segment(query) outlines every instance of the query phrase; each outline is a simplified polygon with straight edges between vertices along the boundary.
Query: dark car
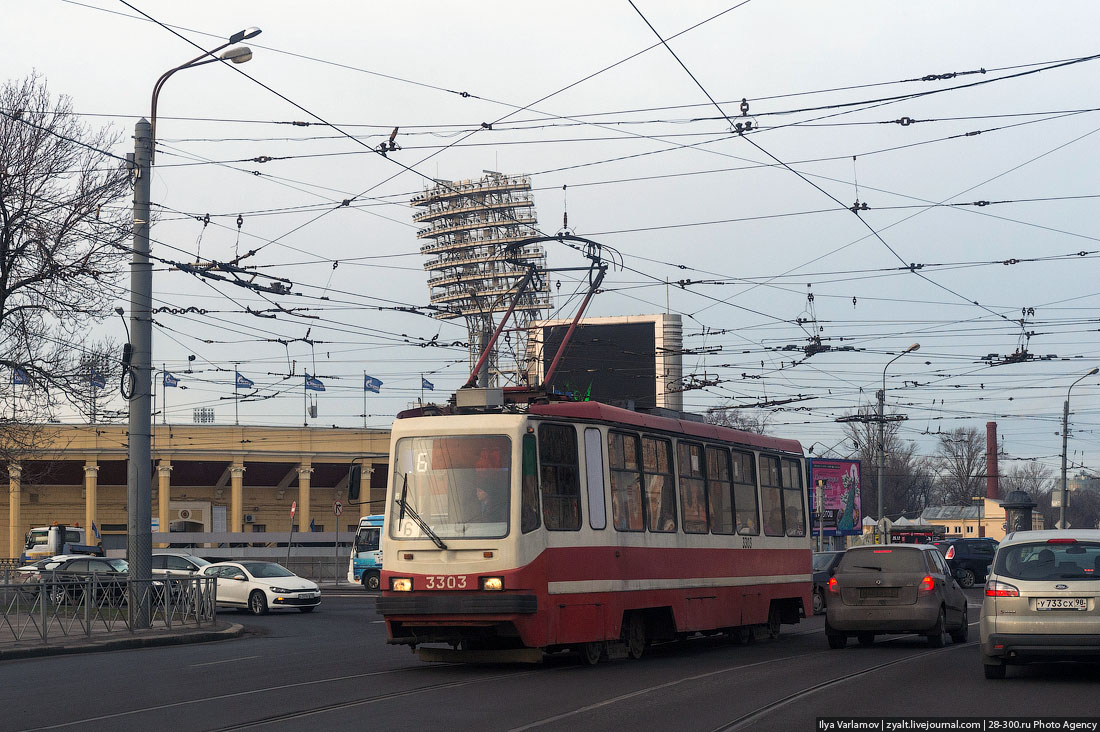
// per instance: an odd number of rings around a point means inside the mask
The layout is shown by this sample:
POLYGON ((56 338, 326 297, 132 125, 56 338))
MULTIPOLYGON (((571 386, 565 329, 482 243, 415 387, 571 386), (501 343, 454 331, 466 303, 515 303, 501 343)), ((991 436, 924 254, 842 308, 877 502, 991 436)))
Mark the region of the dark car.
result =
POLYGON ((966 642, 969 626, 966 597, 942 556, 932 545, 894 544, 854 547, 847 550, 830 580, 825 631, 830 649, 844 648, 849 636, 855 636, 861 645, 872 645, 876 634, 916 633, 925 636, 930 647, 943 647, 946 632, 956 644, 966 642))
POLYGON ((827 601, 828 583, 836 567, 844 555, 844 551, 830 551, 813 553, 812 575, 813 589, 813 611, 815 615, 825 612, 827 601))
POLYGON ((109 603, 113 605, 121 604, 126 596, 128 573, 128 564, 124 559, 91 557, 84 555, 61 555, 53 558, 28 578, 25 584, 34 583, 45 588, 46 595, 54 605, 66 602, 79 602, 85 594, 91 577, 95 604, 109 603))
POLYGON ((942 553, 957 580, 962 587, 969 588, 975 584, 985 582, 998 545, 998 541, 987 538, 960 538, 958 539, 947 539, 934 542, 934 546, 942 553))

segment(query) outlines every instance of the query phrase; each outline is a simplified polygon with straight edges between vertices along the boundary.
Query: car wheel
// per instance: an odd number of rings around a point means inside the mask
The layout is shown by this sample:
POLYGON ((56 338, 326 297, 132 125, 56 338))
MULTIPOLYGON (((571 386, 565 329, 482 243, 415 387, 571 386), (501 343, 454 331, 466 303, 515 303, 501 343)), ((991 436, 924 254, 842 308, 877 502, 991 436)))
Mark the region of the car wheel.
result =
POLYGON ((315 608, 317 606, 309 606, 305 607, 300 607, 299 610, 302 613, 308 613, 312 612, 315 608))
POLYGON ((813 592, 812 602, 813 614, 818 615, 824 612, 826 607, 824 594, 822 590, 818 589, 813 592))
POLYGON ((964 604, 962 615, 961 625, 958 629, 951 632, 950 635, 953 642, 958 644, 967 642, 969 630, 968 615, 968 609, 964 604))
POLYGON ((974 586, 975 582, 975 575, 973 571, 968 569, 963 569, 958 576, 958 582, 962 588, 970 588, 974 586))
POLYGON ((52 605, 57 606, 62 604, 69 600, 68 594, 64 586, 60 585, 51 585, 47 593, 47 597, 52 605))
POLYGON ((832 631, 827 622, 826 623, 825 632, 829 647, 832 649, 843 649, 847 643, 847 635, 840 633, 836 633, 832 631))
POLYGON ((248 608, 251 613, 255 615, 265 615, 268 611, 268 606, 266 598, 263 592, 257 590, 252 592, 249 597, 249 603, 248 608))
POLYGON ((365 589, 370 590, 378 590, 380 586, 380 574, 374 570, 370 572, 364 572, 362 576, 362 583, 365 589))
POLYGON ((942 648, 945 644, 944 638, 946 621, 945 618, 945 611, 941 608, 936 624, 927 635, 928 646, 934 648, 942 648))
POLYGON ((864 647, 871 647, 874 643, 874 633, 859 633, 857 637, 859 644, 864 647))

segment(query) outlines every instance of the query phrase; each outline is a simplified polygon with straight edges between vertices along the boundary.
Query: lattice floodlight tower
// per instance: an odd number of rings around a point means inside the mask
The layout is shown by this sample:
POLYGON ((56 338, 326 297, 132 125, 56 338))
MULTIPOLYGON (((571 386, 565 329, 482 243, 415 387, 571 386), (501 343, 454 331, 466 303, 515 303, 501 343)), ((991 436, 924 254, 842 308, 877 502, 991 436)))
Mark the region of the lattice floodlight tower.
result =
MULTIPOLYGON (((475 365, 494 328, 494 317, 507 311, 530 264, 544 272, 547 256, 541 243, 505 250, 508 245, 538 235, 529 177, 488 172, 479 180, 438 181, 410 201, 418 209, 412 220, 425 225, 416 235, 424 242, 420 251, 430 258, 423 264, 429 275, 430 302, 440 308, 434 316, 442 320, 465 318, 468 330, 470 367, 475 365)), ((525 355, 528 326, 550 307, 548 282, 545 277, 535 277, 515 306, 512 325, 502 345, 515 362, 504 369, 505 354, 489 353, 487 378, 479 379, 478 386, 500 386, 520 383, 527 364, 519 362, 525 355)))

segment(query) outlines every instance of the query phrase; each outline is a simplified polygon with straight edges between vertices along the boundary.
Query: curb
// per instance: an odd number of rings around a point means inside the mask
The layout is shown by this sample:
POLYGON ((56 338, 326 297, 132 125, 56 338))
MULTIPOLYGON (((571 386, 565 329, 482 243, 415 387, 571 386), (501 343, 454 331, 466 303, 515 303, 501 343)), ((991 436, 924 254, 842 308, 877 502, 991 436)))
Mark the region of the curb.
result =
POLYGON ((99 641, 98 640, 78 642, 62 645, 45 645, 0 649, 0 662, 10 660, 68 654, 85 653, 210 642, 240 638, 245 632, 245 627, 237 623, 230 623, 227 627, 211 630, 199 630, 175 632, 161 631, 154 635, 141 636, 129 634, 123 637, 99 641))

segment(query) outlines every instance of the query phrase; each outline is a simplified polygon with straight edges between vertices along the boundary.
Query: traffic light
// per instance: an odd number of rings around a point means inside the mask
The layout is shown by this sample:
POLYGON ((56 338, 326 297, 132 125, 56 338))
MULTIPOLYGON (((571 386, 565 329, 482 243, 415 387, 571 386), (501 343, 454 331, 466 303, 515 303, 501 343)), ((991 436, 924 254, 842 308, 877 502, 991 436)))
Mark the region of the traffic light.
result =
POLYGON ((354 463, 349 466, 348 481, 348 497, 349 501, 358 501, 360 494, 360 490, 362 470, 361 464, 354 463))

